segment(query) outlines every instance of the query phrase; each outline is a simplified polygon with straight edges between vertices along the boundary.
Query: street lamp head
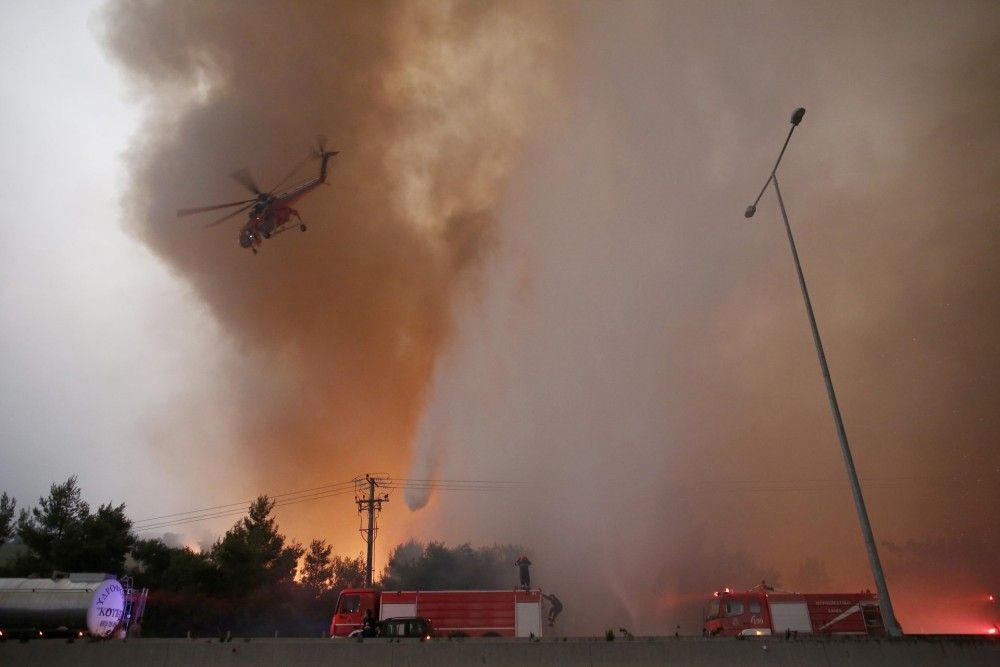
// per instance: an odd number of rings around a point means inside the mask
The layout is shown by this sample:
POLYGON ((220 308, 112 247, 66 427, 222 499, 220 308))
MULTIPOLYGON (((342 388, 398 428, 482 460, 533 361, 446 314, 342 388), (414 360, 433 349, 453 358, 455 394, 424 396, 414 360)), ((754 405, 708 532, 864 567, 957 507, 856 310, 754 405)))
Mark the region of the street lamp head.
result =
POLYGON ((745 215, 746 218, 752 218, 756 211, 756 207, 755 205, 751 205, 746 208, 745 215))
POLYGON ((805 113, 805 109, 800 107, 795 110, 792 115, 791 119, 791 123, 796 126, 800 124, 805 113))

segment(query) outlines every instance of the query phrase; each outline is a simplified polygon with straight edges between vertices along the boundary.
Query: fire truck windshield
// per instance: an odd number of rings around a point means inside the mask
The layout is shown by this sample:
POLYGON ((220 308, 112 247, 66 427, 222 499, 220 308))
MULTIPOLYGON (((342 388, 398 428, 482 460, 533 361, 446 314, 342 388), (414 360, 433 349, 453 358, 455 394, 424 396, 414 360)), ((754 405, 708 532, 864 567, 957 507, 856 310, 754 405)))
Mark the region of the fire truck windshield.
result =
POLYGON ((717 599, 713 599, 710 603, 708 609, 708 614, 706 620, 710 620, 718 618, 719 614, 719 603, 717 599))
POLYGON ((360 596, 356 595, 346 595, 341 597, 339 612, 342 613, 358 613, 360 610, 360 596))

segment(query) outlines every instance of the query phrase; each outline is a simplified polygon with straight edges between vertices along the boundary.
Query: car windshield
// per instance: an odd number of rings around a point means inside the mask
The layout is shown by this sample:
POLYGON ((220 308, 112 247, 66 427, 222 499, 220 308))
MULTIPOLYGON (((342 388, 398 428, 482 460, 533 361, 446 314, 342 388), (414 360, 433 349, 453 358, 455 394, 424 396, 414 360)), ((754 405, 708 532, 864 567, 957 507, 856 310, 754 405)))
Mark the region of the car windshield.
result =
POLYGON ((390 619, 383 622, 381 630, 381 635, 385 637, 423 637, 425 633, 425 625, 422 619, 415 618, 413 619, 390 619))

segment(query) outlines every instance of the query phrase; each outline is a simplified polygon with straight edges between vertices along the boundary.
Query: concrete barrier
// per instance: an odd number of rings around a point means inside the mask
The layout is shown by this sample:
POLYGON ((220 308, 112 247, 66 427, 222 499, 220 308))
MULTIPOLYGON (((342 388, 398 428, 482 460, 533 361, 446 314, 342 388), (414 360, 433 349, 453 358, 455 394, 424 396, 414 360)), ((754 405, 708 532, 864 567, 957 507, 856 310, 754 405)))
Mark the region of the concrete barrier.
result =
POLYGON ((480 665, 499 667, 539 667, 553 665, 584 665, 590 667, 666 665, 718 667, 731 664, 782 667, 806 667, 814 665, 914 667, 948 665, 977 667, 1000 665, 1000 642, 994 639, 920 636, 894 640, 850 639, 767 639, 637 638, 633 641, 589 639, 545 640, 478 639, 419 641, 364 640, 276 639, 231 640, 138 639, 100 642, 55 640, 9 641, 0 644, 0 663, 3 667, 105 665, 116 667, 194 667, 219 665, 236 667, 291 666, 442 667, 480 665))

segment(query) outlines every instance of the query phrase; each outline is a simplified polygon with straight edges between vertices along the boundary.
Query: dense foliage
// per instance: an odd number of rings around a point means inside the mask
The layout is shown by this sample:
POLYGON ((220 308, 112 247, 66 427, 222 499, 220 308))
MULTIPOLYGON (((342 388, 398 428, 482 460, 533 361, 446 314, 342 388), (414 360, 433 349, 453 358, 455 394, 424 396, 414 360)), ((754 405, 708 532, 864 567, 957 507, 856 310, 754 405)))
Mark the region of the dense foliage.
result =
POLYGON ((518 579, 513 564, 524 551, 521 547, 513 545, 495 545, 487 547, 473 548, 467 543, 450 548, 439 542, 424 544, 412 540, 396 547, 392 552, 382 576, 382 587, 391 590, 504 589, 516 586, 518 579))
POLYGON ((0 548, 11 538, 14 533, 14 526, 12 522, 16 506, 16 501, 4 492, 0 496, 0 548))
MULTIPOLYGON (((23 508, 14 525, 15 500, 0 494, 0 545, 12 538, 20 543, 18 556, 0 565, 0 576, 50 576, 55 572, 100 572, 133 576, 136 587, 150 589, 142 631, 147 636, 263 636, 322 636, 328 629, 340 590, 364 585, 365 563, 361 555, 353 558, 335 554, 332 546, 323 540, 312 540, 307 549, 282 535, 273 515, 275 500, 262 495, 251 503, 246 514, 209 548, 200 551, 169 545, 160 539, 137 539, 123 505, 101 505, 95 513, 83 500, 75 476, 56 486, 29 511, 23 508)), ((412 540, 395 548, 383 573, 382 587, 397 589, 491 589, 511 587, 516 580, 513 563, 522 550, 510 545, 473 549, 468 543, 451 548, 435 541, 425 545, 412 540)))
POLYGON ((88 504, 81 499, 81 494, 74 475, 63 484, 52 484, 49 496, 38 499, 40 504, 29 511, 22 509, 17 524, 17 535, 28 550, 15 561, 12 567, 15 574, 48 573, 55 571, 76 571, 119 572, 123 570, 126 557, 135 541, 132 531, 132 522, 125 516, 125 505, 101 505, 96 513, 92 513, 88 504))

